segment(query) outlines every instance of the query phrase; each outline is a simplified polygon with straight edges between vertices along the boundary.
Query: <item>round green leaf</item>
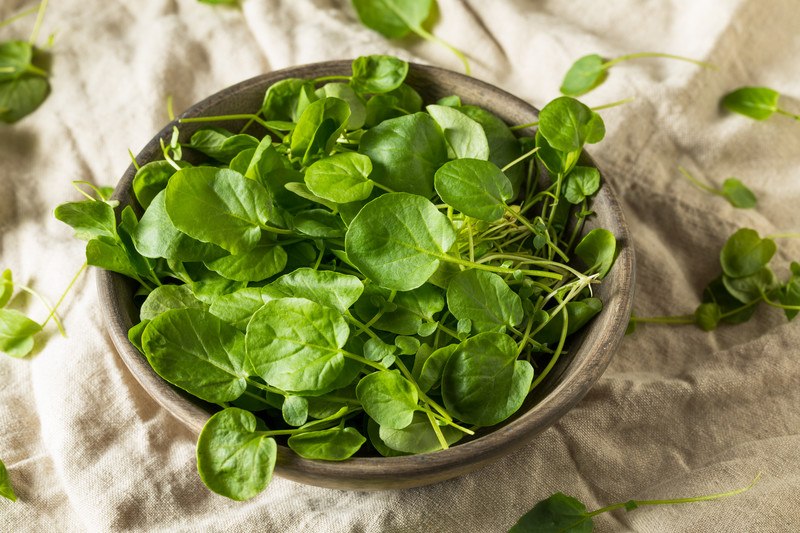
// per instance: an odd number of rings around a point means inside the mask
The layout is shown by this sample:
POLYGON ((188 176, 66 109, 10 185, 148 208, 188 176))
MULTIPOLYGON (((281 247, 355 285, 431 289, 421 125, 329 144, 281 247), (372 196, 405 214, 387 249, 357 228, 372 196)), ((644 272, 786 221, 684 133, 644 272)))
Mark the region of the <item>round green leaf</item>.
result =
POLYGON ((405 79, 408 72, 408 63, 398 58, 384 55, 361 56, 353 61, 351 84, 356 91, 363 93, 386 93, 399 87, 405 79))
POLYGON ((363 296, 355 303, 355 311, 363 320, 372 322, 371 328, 403 335, 415 335, 423 324, 433 322, 433 316, 444 308, 444 299, 441 289, 427 283, 415 289, 408 291, 397 292, 392 302, 388 302, 389 291, 372 285, 366 287, 363 296), (377 320, 372 319, 379 313, 381 313, 377 320))
POLYGON ((510 289, 506 282, 498 275, 494 273, 475 269, 469 269, 461 272, 452 278, 447 290, 447 300, 448 308, 453 316, 460 320, 471 320, 474 330, 483 331, 500 327, 512 327, 518 325, 525 318, 520 297, 510 289))
POLYGON ((541 111, 539 117, 539 131, 552 147, 563 152, 571 152, 580 150, 587 143, 591 144, 601 141, 605 134, 605 128, 602 118, 588 107, 574 98, 563 96, 549 102, 541 111))
POLYGON ((528 512, 521 517, 508 533, 524 533, 539 532, 543 533, 558 532, 581 533, 593 533, 593 522, 586 509, 585 505, 576 499, 559 492, 552 495, 548 498, 539 502, 528 512))
POLYGON ((727 241, 720 252, 720 261, 724 274, 732 278, 745 277, 755 274, 768 264, 777 249, 775 242, 770 239, 761 239, 756 231, 748 228, 743 228, 736 231, 727 241))
POLYGON ((50 91, 50 86, 47 79, 38 75, 25 74, 13 79, 0 82, 0 122, 9 123, 14 123, 36 110, 46 99, 50 91))
POLYGON ((309 459, 315 459, 333 461, 341 461, 347 459, 359 450, 366 440, 355 428, 345 427, 295 434, 288 439, 288 444, 290 448, 302 457, 309 459))
POLYGON ((304 397, 300 396, 290 395, 285 398, 282 404, 282 415, 285 422, 292 426, 301 426, 306 423, 308 416, 308 400, 304 397))
POLYGON ((605 62, 603 58, 596 54, 590 54, 579 59, 572 65, 566 74, 561 86, 560 90, 563 95, 575 97, 580 96, 590 91, 605 81, 607 75, 607 71, 603 66, 605 62))
POLYGON ((449 159, 470 159, 489 160, 489 146, 487 138, 482 126, 477 122, 458 110, 451 107, 439 105, 430 105, 425 108, 442 130, 447 146, 448 155, 449 159))
POLYGON ((249 500, 265 489, 271 480, 277 456, 277 446, 275 440, 256 431, 257 420, 252 413, 236 408, 227 408, 210 417, 200 434, 196 450, 198 472, 205 485, 214 492, 237 501, 249 500))
POLYGON ((33 47, 29 42, 12 40, 0 43, 0 81, 5 81, 14 79, 25 73, 31 65, 33 57, 33 47))
POLYGON ((354 88, 346 83, 327 83, 315 91, 316 96, 320 98, 333 97, 340 99, 346 102, 350 110, 350 115, 347 121, 346 129, 351 131, 362 128, 366 119, 366 103, 363 97, 355 92, 354 88))
POLYGON ((71 226, 75 231, 75 238, 87 241, 99 236, 106 236, 113 239, 117 239, 116 221, 114 210, 108 203, 99 201, 82 201, 65 203, 57 206, 54 212, 55 218, 71 226))
POLYGON ((300 107, 301 93, 305 88, 313 92, 313 83, 309 80, 294 78, 288 78, 277 82, 267 89, 261 111, 264 117, 269 120, 283 120, 293 122, 297 121, 302 111, 300 107))
POLYGON ((488 221, 495 221, 502 217, 505 210, 506 201, 513 196, 513 188, 511 183, 504 173, 492 162, 474 159, 458 159, 445 164, 436 171, 434 182, 436 191, 445 202, 457 210, 469 216, 488 221))
POLYGON ((271 292, 294 298, 303 298, 334 309, 343 314, 358 300, 364 289, 364 285, 357 277, 326 270, 315 270, 311 268, 299 268, 277 279, 268 286, 271 292))
POLYGON ((741 114, 756 120, 765 120, 774 114, 778 108, 778 102, 780 95, 777 91, 764 87, 743 87, 726 94, 721 101, 721 105, 729 111, 741 114))
POLYGON ((429 17, 433 4, 433 0, 353 0, 353 4, 362 23, 367 27, 380 33, 388 38, 400 38, 406 35, 414 28, 420 28, 429 17))
POLYGON ((314 163, 305 171, 305 182, 311 192, 320 197, 336 203, 347 203, 365 199, 369 197, 374 186, 369 179, 373 164, 367 156, 352 152, 347 152, 328 157, 314 163))
MULTIPOLYGON (((157 194, 165 189, 169 180, 176 171, 175 167, 166 160, 158 160, 156 161, 151 161, 141 166, 136 172, 133 182, 133 191, 139 203, 143 209, 147 209, 157 194)), ((188 162, 178 161, 175 163, 183 167, 188 166, 188 162)))
POLYGON ((293 157, 302 157, 303 164, 307 162, 315 155, 321 152, 327 155, 332 149, 339 136, 345 129, 351 113, 348 105, 343 99, 332 97, 326 97, 309 104, 301 114, 294 129, 291 134, 291 152, 293 157))
POLYGON ((599 170, 594 167, 575 166, 569 174, 566 181, 564 194, 566 199, 573 204, 579 204, 584 200, 592 196, 599 190, 601 178, 599 170))
POLYGON ((418 398, 417 391, 413 384, 395 371, 376 371, 367 375, 360 380, 356 388, 356 394, 363 407, 365 412, 381 426, 397 429, 401 429, 411 424, 415 412, 418 408, 418 398))
POLYGON ((735 178, 728 178, 723 182, 722 191, 723 196, 728 200, 731 205, 737 208, 752 208, 756 207, 757 199, 750 189, 745 186, 741 181, 735 178))
POLYGON ((188 285, 162 285, 153 290, 147 297, 143 303, 140 310, 140 316, 141 320, 150 320, 161 314, 172 309, 192 308, 203 309, 207 308, 206 304, 198 300, 188 285))
POLYGON ((602 228, 597 228, 589 232, 580 242, 575 249, 575 253, 587 266, 589 273, 598 273, 601 280, 605 276, 611 268, 616 258, 616 239, 610 231, 602 228))
MULTIPOLYGON (((378 433, 381 442, 391 449, 399 452, 416 454, 433 452, 443 449, 427 415, 421 412, 415 412, 411 424, 401 429, 397 429, 380 425, 378 433)), ((440 430, 449 446, 454 444, 464 436, 462 432, 449 426, 442 426, 440 430)))
POLYGON ((225 256, 205 263, 206 267, 228 279, 239 281, 262 281, 283 271, 287 262, 287 255, 283 247, 272 243, 263 243, 248 251, 238 254, 225 256))
POLYGON ((576 164, 582 150, 577 150, 569 152, 563 152, 555 149, 549 144, 540 131, 536 131, 535 142, 537 148, 536 157, 545 167, 551 174, 567 174, 576 164))
POLYGON ((33 350, 34 342, 33 335, 42 330, 42 326, 38 323, 30 319, 22 313, 16 310, 8 309, 0 309, 0 350, 11 357, 20 358, 27 356, 33 350))
POLYGON ((722 280, 727 292, 742 303, 748 303, 761 297, 768 294, 779 286, 775 274, 768 267, 764 267, 755 273, 747 276, 734 278, 726 275, 722 275, 722 280))

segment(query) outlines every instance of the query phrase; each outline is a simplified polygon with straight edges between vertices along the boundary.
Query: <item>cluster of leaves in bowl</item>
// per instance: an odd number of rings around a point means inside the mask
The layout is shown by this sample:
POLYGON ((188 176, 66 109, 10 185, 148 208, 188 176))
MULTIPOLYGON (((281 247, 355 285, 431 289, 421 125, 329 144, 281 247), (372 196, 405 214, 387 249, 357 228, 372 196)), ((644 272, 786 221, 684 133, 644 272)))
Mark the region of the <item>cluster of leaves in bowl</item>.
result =
POLYGON ((445 449, 481 427, 498 424, 515 413, 564 352, 567 339, 603 308, 590 287, 609 272, 615 257, 616 237, 598 227, 581 237, 590 199, 601 186, 598 169, 576 165, 584 145, 604 137, 602 118, 574 98, 560 97, 543 108, 536 137, 515 137, 500 117, 452 96, 424 108, 421 96, 404 82, 409 64, 390 56, 366 56, 353 61, 352 76, 282 80, 268 88, 259 114, 183 119, 187 122, 248 119, 268 132, 261 138, 216 127, 200 128, 183 147, 177 133, 163 147, 165 159, 146 163, 137 170, 132 189, 144 212, 139 218, 131 205, 122 209, 116 224, 113 204, 101 199, 60 205, 55 214, 87 242, 87 262, 137 280, 142 299, 140 319, 128 334, 161 378, 223 409, 212 416, 200 435, 197 451, 199 475, 210 489, 234 499, 248 499, 265 488, 275 467, 277 436, 288 437, 288 446, 305 459, 344 460, 360 450, 369 436, 371 447, 386 457, 445 449), (182 159, 186 149, 206 155, 208 162, 194 167, 182 159))

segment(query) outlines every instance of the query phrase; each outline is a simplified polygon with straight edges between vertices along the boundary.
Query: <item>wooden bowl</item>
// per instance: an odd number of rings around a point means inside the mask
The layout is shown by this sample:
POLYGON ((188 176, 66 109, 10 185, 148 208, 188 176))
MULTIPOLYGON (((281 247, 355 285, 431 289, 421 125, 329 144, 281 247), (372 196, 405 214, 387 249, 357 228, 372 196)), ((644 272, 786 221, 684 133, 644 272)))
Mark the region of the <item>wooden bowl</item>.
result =
MULTIPOLYGON (((614 233, 618 241, 619 254, 613 269, 595 291, 604 303, 604 309, 572 342, 546 379, 530 394, 522 408, 510 419, 498 426, 484 429, 474 438, 443 451, 402 457, 357 457, 340 463, 303 459, 285 446, 278 446, 276 474, 295 481, 330 488, 365 490, 398 489, 436 483, 474 470, 529 443, 576 404, 602 375, 623 335, 630 315, 634 282, 634 256, 626 222, 607 175, 593 205, 596 214, 586 228, 603 227, 614 233)), ((139 383, 154 399, 194 432, 198 434, 214 408, 192 397, 161 379, 127 338, 127 331, 139 318, 133 299, 135 284, 121 275, 100 270, 97 275, 98 293, 110 336, 122 359, 139 383)), ((539 111, 511 94, 476 79, 440 68, 411 64, 406 82, 420 93, 427 104, 445 96, 457 93, 465 104, 480 105, 497 115, 510 125, 535 121, 539 111)), ((255 112, 260 108, 266 88, 277 81, 291 77, 308 78, 351 74, 351 60, 325 62, 284 69, 250 79, 226 89, 194 105, 178 118, 255 112)), ((136 157, 140 164, 163 157, 158 140, 169 142, 175 120, 158 133, 136 157)), ((131 165, 118 183, 114 195, 122 206, 137 203, 131 189, 135 170, 131 165)), ((201 124, 180 124, 181 138, 186 140, 201 124)), ((584 156, 583 164, 595 165, 589 156, 584 156)), ((226 123, 233 131, 244 124, 226 123)))

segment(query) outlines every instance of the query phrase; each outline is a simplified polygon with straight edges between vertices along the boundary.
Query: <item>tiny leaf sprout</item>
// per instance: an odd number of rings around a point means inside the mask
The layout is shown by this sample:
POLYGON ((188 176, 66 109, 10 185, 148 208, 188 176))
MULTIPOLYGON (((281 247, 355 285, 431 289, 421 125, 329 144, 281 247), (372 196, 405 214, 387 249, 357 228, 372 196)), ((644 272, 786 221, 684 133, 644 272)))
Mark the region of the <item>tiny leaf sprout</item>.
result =
POLYGON ((778 91, 764 87, 741 87, 723 96, 720 102, 721 106, 729 111, 740 114, 759 121, 766 120, 776 113, 800 121, 800 114, 794 113, 783 109, 778 106, 781 95, 778 91))
POLYGON ((715 188, 706 184, 693 177, 684 167, 678 166, 680 173, 696 187, 711 194, 723 197, 734 207, 744 209, 756 207, 757 200, 755 196, 752 192, 746 185, 736 178, 727 178, 723 183, 722 188, 715 188))

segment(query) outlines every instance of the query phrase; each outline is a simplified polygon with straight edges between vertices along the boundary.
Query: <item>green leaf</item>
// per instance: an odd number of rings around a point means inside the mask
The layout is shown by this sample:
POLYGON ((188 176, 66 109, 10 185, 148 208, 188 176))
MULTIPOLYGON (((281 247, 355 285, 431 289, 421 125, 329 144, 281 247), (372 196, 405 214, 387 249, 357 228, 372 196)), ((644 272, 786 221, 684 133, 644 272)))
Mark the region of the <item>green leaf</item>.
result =
POLYGON ((364 356, 371 361, 380 361, 394 354, 397 349, 396 345, 391 345, 384 342, 378 338, 374 337, 367 340, 364 345, 364 356))
POLYGON ((8 309, 0 309, 0 350, 10 356, 17 358, 22 358, 28 355, 33 348, 34 344, 33 336, 42 330, 42 326, 38 323, 32 320, 19 311, 8 309))
POLYGON ((285 170, 283 158, 272 145, 272 140, 270 136, 265 136, 254 151, 247 168, 244 172, 245 177, 256 181, 262 184, 265 188, 270 189, 270 182, 273 177, 273 173, 281 170, 285 170))
POLYGON ((772 89, 764 87, 742 87, 723 96, 721 104, 724 108, 732 112, 738 113, 757 120, 765 120, 772 116, 778 109, 778 101, 780 97, 780 93, 772 89))
POLYGON ((11 269, 5 269, 0 277, 0 308, 4 307, 10 300, 13 294, 14 286, 11 269))
POLYGON ((311 268, 300 268, 280 277, 269 285, 270 291, 276 294, 281 294, 285 297, 302 298, 336 310, 343 314, 358 300, 364 289, 364 285, 357 277, 326 270, 315 270, 311 268))
POLYGON ((433 4, 433 0, 353 0, 353 4, 360 19, 364 25, 390 39, 403 37, 416 28, 420 28, 429 17, 433 4))
POLYGON ((600 188, 601 177, 598 169, 594 167, 575 166, 569 174, 566 181, 564 194, 566 199, 573 204, 580 204, 584 200, 594 195, 600 188))
POLYGON ((47 79, 38 75, 25 74, 17 78, 0 82, 0 122, 9 123, 14 123, 36 110, 46 99, 50 91, 50 86, 47 79))
POLYGON ((12 80, 27 72, 32 65, 33 53, 33 47, 29 42, 13 40, 0 43, 0 82, 12 80))
POLYGON ((512 291, 503 279, 495 273, 474 269, 469 269, 461 272, 452 278, 447 290, 447 300, 448 308, 453 316, 460 320, 465 319, 471 320, 475 330, 484 331, 501 327, 512 327, 518 325, 525 318, 520 297, 512 291))
POLYGON ((389 291, 372 285, 366 287, 362 297, 357 301, 354 308, 357 314, 364 320, 372 323, 371 328, 403 335, 413 335, 417 333, 422 325, 433 321, 433 316, 444 308, 444 298, 441 290, 428 283, 409 291, 397 292, 392 302, 388 302, 389 291), (372 319, 380 312, 381 314, 376 320, 372 319))
MULTIPOLYGON (((401 452, 417 454, 437 451, 442 449, 441 445, 426 414, 419 412, 415 412, 411 424, 401 429, 397 429, 384 426, 380 426, 378 434, 381 442, 393 450, 401 452)), ((464 433, 449 426, 439 428, 449 446, 454 444, 463 437, 464 433)))
POLYGON ((743 228, 736 231, 727 241, 720 252, 720 261, 724 274, 732 278, 746 277, 757 273, 768 264, 777 249, 775 242, 771 239, 761 239, 756 231, 748 228, 743 228))
POLYGON ((241 152, 245 150, 257 147, 259 143, 258 139, 250 135, 242 134, 234 134, 222 128, 203 128, 195 132, 192 136, 188 146, 210 157, 229 165, 233 159, 241 152))
POLYGON ((230 169, 244 175, 247 171, 251 163, 256 151, 256 148, 248 148, 238 153, 231 161, 229 165, 230 169))
POLYGON ((186 308, 207 309, 208 306, 196 298, 189 285, 162 285, 153 290, 147 297, 143 303, 140 310, 140 320, 150 320, 163 313, 170 310, 186 308))
POLYGON ((711 331, 717 328, 718 324, 721 319, 722 312, 720 306, 715 303, 701 303, 695 311, 694 316, 696 324, 704 331, 711 331))
POLYGON ((575 253, 587 266, 589 273, 599 273, 599 279, 604 278, 613 265, 616 257, 616 239, 610 231, 600 228, 596 228, 583 237, 575 249, 575 253))
POLYGON ((228 498, 239 501, 250 499, 265 489, 271 480, 277 456, 277 446, 274 439, 256 431, 257 419, 253 414, 238 408, 227 408, 213 415, 205 425, 199 436, 197 447, 197 464, 199 475, 206 486, 211 490, 228 498))
POLYGON ((86 252, 87 264, 122 274, 136 280, 139 276, 139 271, 132 262, 127 250, 121 241, 104 237, 99 237, 88 241, 86 248, 86 252))
POLYGON ((737 312, 733 312, 742 307, 742 303, 728 292, 722 279, 722 274, 710 283, 704 290, 702 299, 703 303, 713 303, 718 304, 723 315, 720 321, 731 324, 737 324, 745 322, 749 320, 757 309, 755 305, 742 309, 737 312))
POLYGON ((296 123, 303 110, 301 107, 301 95, 305 89, 313 94, 313 83, 309 80, 294 78, 289 78, 276 82, 267 89, 261 110, 264 117, 269 120, 284 120, 296 123))
MULTIPOLYGON (((584 325, 601 311, 603 307, 602 301, 597 298, 588 298, 578 301, 574 300, 567 303, 565 306, 567 313, 567 335, 570 335, 580 330, 584 325)), ((563 328, 563 313, 558 311, 550 320, 534 337, 537 341, 550 346, 555 346, 559 341, 563 328)))
POLYGON ((596 54, 591 54, 579 58, 570 68, 566 74, 561 86, 560 90, 563 95, 575 97, 580 96, 587 93, 604 82, 607 77, 607 71, 604 67, 605 60, 600 56, 596 54))
POLYGON ((345 246, 348 257, 365 275, 385 288, 399 290, 410 290, 420 286, 436 271, 440 262, 456 239, 456 233, 447 217, 436 209, 431 202, 419 196, 405 193, 389 193, 376 198, 366 205, 352 221, 346 235, 345 246))
POLYGON ((519 409, 528 393, 533 376, 533 367, 526 361, 517 359, 517 345, 511 337, 500 333, 488 332, 481 333, 462 342, 448 359, 443 371, 442 384, 442 394, 446 408, 453 416, 467 423, 482 426, 494 425, 506 419, 519 409))
POLYGON ((571 97, 563 96, 549 102, 541 111, 539 117, 539 131, 552 147, 563 152, 571 152, 580 150, 587 143, 592 144, 601 141, 605 134, 605 127, 601 117, 585 105, 571 97))
POLYGON ((282 415, 285 422, 291 426, 301 426, 306 423, 308 416, 308 401, 305 397, 292 395, 288 395, 284 400, 282 406, 282 415))
POLYGON ((136 324, 129 329, 127 336, 130 342, 144 355, 144 351, 142 345, 142 336, 146 328, 150 321, 148 320, 143 320, 137 324, 136 324))
POLYGON ((463 113, 451 107, 436 105, 430 105, 425 108, 442 130, 447 145, 448 159, 471 159, 488 160, 490 154, 488 141, 483 128, 480 124, 463 113))
POLYGON ((0 460, 0 495, 12 501, 16 501, 17 498, 11 483, 10 477, 6 468, 5 464, 0 460))
POLYGON ((117 239, 116 222, 113 208, 105 202, 88 200, 84 201, 64 203, 56 207, 54 214, 55 218, 74 228, 76 238, 87 241, 99 236, 105 236, 113 239, 117 239))
POLYGON ((396 371, 375 371, 367 375, 360 380, 356 388, 356 394, 366 413, 382 427, 401 429, 411 424, 415 412, 418 408, 418 398, 417 391, 413 384, 402 376, 396 371))
POLYGON ((336 380, 345 365, 342 350, 349 337, 350 330, 339 312, 306 299, 294 298, 283 298, 269 301, 254 314, 247 327, 246 342, 248 356, 254 373, 262 377, 267 383, 286 391, 314 391, 323 390, 336 380))
POLYGON ((314 163, 305 171, 305 182, 311 192, 320 197, 336 203, 347 203, 367 199, 372 191, 373 185, 369 177, 372 171, 372 163, 367 156, 352 152, 347 152, 328 157, 314 163))
POLYGON ((314 459, 332 461, 341 461, 347 459, 359 450, 366 440, 355 428, 345 427, 295 434, 288 439, 288 446, 299 455, 307 459, 314 459))
POLYGON ((573 533, 591 533, 593 529, 593 522, 586 509, 585 505, 578 500, 559 492, 539 502, 528 512, 522 516, 514 526, 510 529, 508 533, 554 533, 558 532, 573 533))
POLYGON ((503 172, 491 162, 474 159, 458 159, 445 164, 436 171, 434 182, 436 191, 445 202, 457 210, 471 217, 487 221, 496 221, 502 217, 505 211, 506 201, 513 196, 513 188, 511 183, 503 172))
POLYGON ((247 287, 228 294, 224 294, 214 297, 211 301, 209 311, 217 317, 241 330, 245 330, 252 315, 268 301, 274 298, 270 296, 269 289, 256 287, 247 287))
POLYGON ((365 125, 371 128, 386 120, 404 115, 411 114, 421 111, 423 102, 419 94, 412 88, 406 84, 402 84, 397 88, 387 93, 374 95, 367 101, 366 110, 366 118, 365 125))
POLYGON ((755 196, 749 188, 744 185, 741 181, 735 178, 728 178, 723 183, 722 190, 722 194, 729 202, 733 207, 740 208, 755 208, 757 201, 755 196))
POLYGON ((352 62, 352 73, 351 84, 356 91, 363 93, 386 93, 398 88, 406 78, 408 71, 408 63, 396 57, 383 55, 371 55, 359 57, 352 62))
POLYGON ((231 170, 206 167, 192 167, 176 172, 166 188, 166 211, 177 229, 198 240, 215 244, 235 255, 255 248, 261 238, 261 227, 270 220, 272 206, 267 192, 261 185, 231 170))
POLYGON ((304 164, 308 162, 311 158, 320 152, 329 154, 340 134, 344 131, 351 113, 348 104, 340 98, 328 97, 311 103, 307 106, 298 120, 296 126, 291 135, 291 152, 293 157, 301 157, 304 164))
POLYGON ((283 247, 272 242, 268 242, 259 245, 248 251, 238 254, 225 256, 205 263, 208 268, 229 279, 239 281, 262 281, 283 271, 287 262, 287 255, 283 247))
POLYGON ((535 138, 536 147, 539 149, 536 153, 536 157, 545 167, 549 172, 555 175, 560 174, 566 174, 572 170, 579 158, 581 150, 576 150, 569 152, 565 152, 557 150, 551 146, 541 133, 541 131, 537 131, 535 138))
POLYGON ((346 129, 349 131, 357 130, 363 127, 366 119, 366 103, 363 97, 354 90, 350 85, 342 83, 328 83, 315 91, 316 96, 320 98, 333 97, 338 98, 346 102, 350 110, 350 115, 347 121, 346 129))
POLYGON ((764 267, 755 273, 748 276, 734 278, 726 275, 722 275, 722 280, 727 292, 742 303, 748 303, 765 295, 778 288, 778 283, 775 274, 768 267, 764 267))
POLYGON ((212 403, 229 402, 241 396, 245 389, 248 373, 244 368, 244 336, 237 330, 203 309, 191 308, 171 309, 158 315, 147 325, 142 337, 143 349, 151 366, 165 380, 197 397, 212 403))
MULTIPOLYGON (((147 209, 157 194, 165 189, 169 180, 176 171, 175 167, 167 161, 163 160, 158 160, 149 162, 141 166, 136 172, 133 182, 133 191, 139 203, 143 209, 147 209)), ((178 161, 175 163, 182 167, 190 166, 185 161, 178 161)))
POLYGON ((323 209, 313 209, 300 212, 295 215, 292 220, 292 226, 294 230, 302 234, 312 237, 322 238, 339 239, 345 236, 346 229, 342 220, 339 216, 323 209))
POLYGON ((395 343, 401 355, 414 355, 420 347, 421 343, 416 337, 408 336, 397 336, 395 339, 395 343))
POLYGON ((427 392, 432 388, 439 386, 441 382, 444 367, 450 357, 458 348, 459 344, 452 344, 440 348, 432 352, 425 360, 421 367, 417 380, 418 385, 423 392, 427 392))
POLYGON ((370 129, 362 136, 359 151, 370 158, 373 165, 372 180, 394 191, 411 193, 430 198, 433 194, 433 184, 435 171, 447 161, 447 146, 443 135, 439 127, 430 115, 423 113, 415 113, 387 120, 370 129))
MULTIPOLYGON (((779 300, 781 304, 788 306, 800 306, 800 278, 793 278, 782 288, 779 294, 779 300)), ((800 310, 794 309, 784 309, 785 315, 789 321, 793 320, 800 312, 800 310)))

